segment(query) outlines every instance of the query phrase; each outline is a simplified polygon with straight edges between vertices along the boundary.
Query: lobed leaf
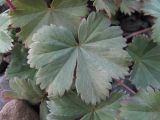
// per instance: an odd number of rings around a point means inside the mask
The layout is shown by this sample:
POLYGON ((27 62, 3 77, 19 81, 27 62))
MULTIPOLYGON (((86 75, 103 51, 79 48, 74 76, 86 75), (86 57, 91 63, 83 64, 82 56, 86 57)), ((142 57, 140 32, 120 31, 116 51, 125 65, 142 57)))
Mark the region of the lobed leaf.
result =
POLYGON ((9 21, 9 17, 7 13, 4 13, 0 14, 0 53, 4 53, 10 51, 13 46, 12 41, 13 43, 13 40, 9 35, 7 32, 7 29, 10 23, 9 21))
POLYGON ((73 33, 69 30, 63 27, 58 27, 54 25, 46 26, 41 29, 34 35, 33 40, 34 41, 30 48, 29 52, 28 61, 31 66, 38 69, 37 78, 37 83, 40 84, 41 89, 46 89, 50 95, 58 95, 62 96, 66 91, 70 90, 73 83, 74 85, 73 79, 76 77, 75 84, 77 91, 81 96, 81 97, 86 103, 90 103, 95 104, 101 101, 101 99, 106 99, 106 96, 109 96, 109 89, 111 89, 111 84, 112 78, 118 79, 124 77, 124 75, 128 74, 128 62, 127 58, 128 56, 127 52, 122 49, 126 46, 125 40, 122 36, 122 32, 120 28, 116 26, 110 28, 110 23, 104 15, 100 13, 91 13, 87 20, 82 20, 79 29, 78 35, 78 39, 74 37, 73 33))
POLYGON ((159 108, 160 104, 159 100, 160 102, 160 94, 159 90, 154 91, 151 87, 150 89, 147 90, 149 91, 142 91, 135 96, 129 99, 125 100, 122 104, 121 112, 121 116, 127 120, 157 120, 160 118, 160 110, 159 108))
POLYGON ((52 100, 48 101, 48 106, 50 113, 47 118, 49 119, 47 120, 68 120, 80 118, 78 119, 83 120, 117 120, 118 116, 118 110, 120 107, 120 101, 122 97, 122 94, 120 93, 113 93, 110 97, 110 98, 100 104, 96 106, 93 106, 87 105, 83 102, 82 102, 80 98, 78 97, 73 93, 66 96, 61 97, 63 98, 56 98, 52 100))
POLYGON ((11 21, 13 24, 14 25, 22 28, 20 35, 20 38, 25 41, 26 45, 29 46, 32 42, 32 37, 35 32, 45 25, 55 24, 56 25, 61 26, 61 25, 71 29, 72 32, 74 32, 79 24, 80 20, 80 18, 86 15, 87 13, 87 9, 86 4, 87 6, 87 0, 54 0, 51 5, 51 8, 48 8, 47 5, 44 0, 14 0, 14 4, 17 10, 11 11, 11 21))
POLYGON ((16 46, 15 44, 13 51, 12 49, 11 61, 6 71, 6 74, 7 78, 11 80, 15 78, 23 79, 23 80, 27 79, 34 80, 35 78, 35 74, 37 70, 32 68, 29 68, 31 67, 27 64, 27 60, 28 50, 24 48, 23 47, 23 46, 19 44, 17 44, 16 46))
POLYGON ((130 78, 136 86, 140 88, 144 88, 148 86, 149 85, 159 88, 160 88, 160 78, 159 80, 160 74, 159 75, 160 69, 160 53, 157 51, 160 51, 160 46, 155 43, 149 39, 145 37, 141 36, 137 37, 136 36, 133 40, 133 43, 130 44, 128 48, 128 51, 131 56, 133 59, 135 64, 134 64, 132 73, 131 74, 131 78, 130 78))

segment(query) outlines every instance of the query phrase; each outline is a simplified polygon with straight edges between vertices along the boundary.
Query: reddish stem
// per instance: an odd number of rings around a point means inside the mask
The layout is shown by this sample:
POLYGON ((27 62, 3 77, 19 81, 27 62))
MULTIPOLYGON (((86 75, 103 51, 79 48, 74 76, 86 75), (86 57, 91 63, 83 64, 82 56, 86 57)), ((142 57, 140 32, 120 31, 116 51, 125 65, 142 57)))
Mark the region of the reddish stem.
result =
POLYGON ((149 31, 153 29, 151 28, 145 28, 145 29, 135 32, 125 37, 127 39, 129 39, 137 35, 148 32, 149 31))
POLYGON ((134 91, 125 84, 124 85, 124 81, 122 80, 115 80, 115 81, 117 85, 122 87, 129 91, 130 92, 135 95, 137 93, 134 91))
POLYGON ((16 8, 11 1, 12 0, 6 0, 6 3, 11 10, 15 10, 16 8))

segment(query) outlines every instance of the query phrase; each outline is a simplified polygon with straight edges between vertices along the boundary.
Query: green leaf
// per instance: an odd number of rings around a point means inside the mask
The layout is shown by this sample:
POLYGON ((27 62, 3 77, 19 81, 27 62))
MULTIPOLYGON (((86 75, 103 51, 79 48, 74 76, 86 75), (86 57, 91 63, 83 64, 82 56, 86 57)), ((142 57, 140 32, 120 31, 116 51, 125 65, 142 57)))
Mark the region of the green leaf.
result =
POLYGON ((133 43, 130 44, 128 48, 128 51, 130 55, 131 55, 133 59, 135 64, 134 64, 132 73, 131 74, 131 79, 136 86, 140 88, 144 88, 148 86, 149 85, 159 88, 160 88, 160 68, 160 53, 157 51, 160 51, 160 46, 153 42, 147 38, 142 36, 141 36, 133 39, 133 43))
POLYGON ((157 18, 156 22, 155 20, 155 25, 153 27, 153 32, 152 37, 154 40, 155 41, 159 43, 160 41, 160 34, 159 36, 160 28, 160 7, 159 9, 160 4, 160 0, 149 0, 145 2, 143 11, 144 11, 146 15, 151 15, 157 18))
POLYGON ((48 109, 46 101, 42 101, 40 105, 40 120, 47 120, 47 116, 49 113, 49 109, 48 109))
POLYGON ((132 15, 130 14, 136 11, 139 11, 141 7, 142 3, 140 1, 132 0, 120 0, 122 1, 118 0, 95 0, 94 3, 94 5, 98 11, 101 10, 105 10, 109 17, 110 17, 114 16, 119 9, 120 9, 121 12, 125 14, 132 15))
POLYGON ((113 0, 95 0, 94 3, 94 5, 98 11, 101 10, 105 10, 109 17, 112 17, 110 16, 115 15, 118 9, 118 8, 115 4, 113 0))
POLYGON ((10 51, 8 50, 12 50, 11 49, 13 45, 13 43, 12 45, 13 40, 9 35, 7 32, 8 25, 10 24, 9 21, 9 17, 7 13, 2 13, 4 14, 0 14, 0 53, 4 53, 10 51))
POLYGON ((10 86, 13 91, 12 91, 16 98, 29 101, 30 103, 35 104, 40 103, 43 98, 44 94, 43 93, 40 89, 36 84, 34 80, 26 80, 15 78, 13 78, 15 79, 10 81, 10 86))
POLYGON ((110 28, 110 23, 104 15, 99 13, 91 13, 86 21, 85 18, 81 23, 78 34, 78 41, 74 36, 69 30, 63 27, 58 27, 54 25, 44 27, 35 34, 33 38, 33 43, 29 52, 29 56, 28 56, 31 67, 35 67, 39 69, 37 75, 37 83, 40 84, 41 88, 44 89, 46 88, 50 95, 63 95, 65 91, 68 91, 71 87, 73 83, 74 73, 76 73, 76 77, 75 84, 77 91, 81 96, 81 97, 86 103, 90 103, 95 104, 101 100, 106 98, 109 94, 109 89, 111 89, 111 84, 112 78, 118 79, 124 77, 124 75, 128 74, 128 63, 127 59, 128 55, 123 49, 126 45, 125 40, 122 36, 122 32, 120 28, 116 26, 110 28))
POLYGON ((131 98, 124 101, 122 105, 121 111, 121 116, 127 120, 159 120, 160 116, 160 110, 159 108, 160 104, 159 100, 160 102, 160 91, 155 91, 152 89, 147 90, 149 91, 142 91, 135 96, 131 98))
POLYGON ((132 13, 136 11, 140 11, 141 7, 142 7, 142 3, 140 1, 132 0, 122 0, 121 4, 120 5, 120 11, 125 14, 131 15, 132 13))
POLYGON ((110 97, 110 98, 100 104, 96 106, 94 106, 86 105, 83 101, 82 103, 81 99, 74 94, 70 94, 61 98, 56 98, 52 100, 49 101, 48 104, 49 109, 50 113, 48 116, 48 120, 70 120, 78 118, 82 118, 79 120, 118 120, 118 110, 120 107, 120 102, 122 95, 121 93, 113 93, 110 97))
POLYGON ((37 70, 32 68, 29 68, 31 67, 27 64, 27 60, 28 50, 24 48, 23 47, 23 46, 19 44, 15 45, 14 49, 13 49, 11 57, 11 61, 6 71, 6 75, 8 79, 12 79, 11 80, 15 78, 15 77, 21 79, 27 79, 34 80, 35 74, 37 70))
POLYGON ((87 13, 87 0, 65 0, 65 3, 64 0, 54 0, 50 8, 49 9, 44 1, 45 0, 14 0, 14 4, 16 8, 16 10, 12 11, 11 14, 11 20, 14 25, 22 28, 22 30, 20 34, 22 40, 25 40, 26 44, 29 45, 32 43, 32 37, 35 32, 43 26, 45 25, 56 24, 54 25, 64 26, 72 30, 72 32, 74 32, 79 24, 80 20, 80 18, 86 15, 87 13))

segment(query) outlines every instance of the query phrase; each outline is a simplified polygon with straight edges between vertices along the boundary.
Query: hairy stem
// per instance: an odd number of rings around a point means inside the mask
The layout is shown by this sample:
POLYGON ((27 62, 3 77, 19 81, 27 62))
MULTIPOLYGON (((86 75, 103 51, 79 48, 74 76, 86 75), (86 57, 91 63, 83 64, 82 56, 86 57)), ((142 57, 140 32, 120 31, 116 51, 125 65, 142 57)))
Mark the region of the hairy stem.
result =
POLYGON ((135 32, 125 37, 127 39, 129 39, 135 36, 140 34, 145 33, 152 30, 152 28, 145 28, 145 29, 135 32))
POLYGON ((16 8, 11 1, 12 0, 5 0, 6 2, 6 3, 11 10, 15 10, 16 8))
POLYGON ((137 93, 134 91, 129 87, 125 84, 123 80, 115 80, 115 81, 117 85, 122 87, 126 89, 128 91, 135 95, 137 93))

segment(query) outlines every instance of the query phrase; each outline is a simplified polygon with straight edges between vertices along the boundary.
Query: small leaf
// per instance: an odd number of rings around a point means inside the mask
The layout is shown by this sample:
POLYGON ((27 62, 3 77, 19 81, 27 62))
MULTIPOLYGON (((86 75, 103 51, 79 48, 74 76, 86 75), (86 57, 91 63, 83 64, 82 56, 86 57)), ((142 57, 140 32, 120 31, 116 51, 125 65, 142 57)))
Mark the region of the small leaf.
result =
POLYGON ((29 68, 31 67, 27 64, 27 60, 28 50, 24 48, 23 47, 23 46, 19 44, 18 44, 16 45, 15 45, 14 49, 13 49, 11 57, 11 61, 6 71, 6 74, 7 78, 11 80, 15 78, 15 77, 21 79, 27 79, 34 80, 35 74, 37 70, 32 68, 29 68))
POLYGON ((42 91, 40 89, 36 84, 34 80, 24 80, 16 78, 13 78, 15 79, 10 81, 10 86, 13 91, 15 96, 19 99, 26 100, 33 104, 35 104, 39 103, 42 99, 44 95, 42 91))
POLYGON ((134 64, 132 73, 131 74, 131 79, 136 86, 140 88, 144 88, 148 86, 149 85, 159 88, 160 88, 160 68, 160 53, 157 51, 160 51, 160 46, 155 43, 147 38, 142 36, 138 37, 136 37, 133 39, 133 43, 130 44, 128 48, 128 51, 131 56, 133 59, 135 64, 134 64))
POLYGON ((11 14, 11 20, 13 24, 14 25, 22 28, 20 35, 20 37, 23 41, 24 39, 27 46, 31 44, 32 42, 32 37, 35 32, 43 26, 45 25, 56 24, 54 25, 64 26, 72 30, 72 32, 74 32, 79 24, 80 20, 80 18, 86 15, 88 11, 87 10, 87 0, 65 0, 65 3, 64 0, 53 0, 52 5, 51 3, 51 8, 48 8, 47 5, 44 0, 15 0, 13 1, 16 8, 16 10, 12 11, 11 14))
POLYGON ((120 101, 122 97, 122 94, 120 93, 113 93, 110 97, 110 98, 100 104, 96 106, 93 106, 87 105, 83 102, 82 102, 80 98, 78 97, 73 93, 66 96, 61 97, 63 98, 56 98, 52 100, 49 101, 48 104, 49 109, 50 113, 48 116, 48 120, 70 120, 78 118, 82 118, 79 120, 118 120, 118 110, 120 107, 120 101))
POLYGON ((0 15, 0 53, 4 53, 10 51, 13 46, 12 41, 13 43, 13 40, 9 35, 7 32, 8 25, 10 24, 9 21, 9 17, 7 13, 4 13, 0 15))
POLYGON ((139 93, 135 96, 129 99, 125 100, 122 104, 121 112, 121 116, 127 120, 159 120, 160 116, 160 110, 159 108, 160 104, 159 100, 160 102, 160 91, 155 91, 152 89, 151 89, 147 91, 140 91, 140 93, 139 93))
POLYGON ((122 78, 128 73, 128 63, 127 59, 128 55, 123 49, 126 45, 125 40, 122 36, 122 32, 120 28, 116 26, 110 28, 110 23, 103 14, 97 13, 91 13, 87 20, 83 20, 79 28, 78 37, 78 41, 74 36, 71 31, 63 27, 58 27, 54 25, 44 27, 35 34, 33 38, 33 43, 29 52, 29 56, 28 56, 31 67, 35 67, 39 69, 37 75, 37 83, 40 84, 41 89, 47 89, 50 95, 58 95, 63 96, 64 92, 70 90, 73 82, 74 74, 76 66, 77 65, 76 73, 76 77, 75 84, 77 91, 85 102, 95 104, 101 101, 101 99, 106 99, 106 96, 109 96, 109 89, 111 89, 111 83, 113 77, 117 79, 122 78))

